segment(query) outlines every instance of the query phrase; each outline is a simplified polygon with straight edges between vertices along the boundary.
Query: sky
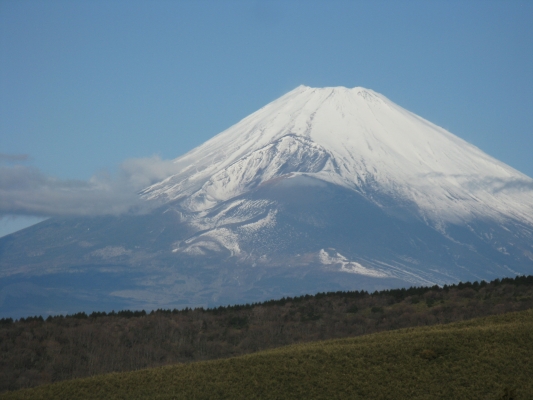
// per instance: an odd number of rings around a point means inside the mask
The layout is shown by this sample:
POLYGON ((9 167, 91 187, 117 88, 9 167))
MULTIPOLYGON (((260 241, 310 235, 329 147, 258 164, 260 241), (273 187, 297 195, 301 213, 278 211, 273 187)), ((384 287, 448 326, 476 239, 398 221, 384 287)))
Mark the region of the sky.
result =
POLYGON ((334 1, 134 1, 56 1, 0 0, 0 237, 50 216, 137 212, 142 208, 136 191, 173 173, 171 161, 299 85, 360 87, 372 88, 401 106, 446 129, 532 178, 533 173, 533 1, 334 1))

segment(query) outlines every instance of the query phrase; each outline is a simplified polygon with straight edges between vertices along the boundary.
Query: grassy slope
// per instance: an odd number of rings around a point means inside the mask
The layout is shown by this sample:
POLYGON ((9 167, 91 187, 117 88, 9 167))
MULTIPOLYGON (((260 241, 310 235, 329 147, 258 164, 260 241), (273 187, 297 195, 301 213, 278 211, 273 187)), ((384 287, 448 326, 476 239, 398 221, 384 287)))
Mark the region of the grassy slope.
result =
POLYGON ((105 398, 114 399, 201 399, 208 398, 251 399, 255 398, 290 399, 300 398, 313 399, 359 398, 364 399, 499 399, 506 388, 514 389, 518 399, 533 398, 533 310, 524 311, 445 325, 397 330, 353 338, 290 346, 230 359, 203 362, 85 378, 3 394, 0 398, 11 399, 79 399, 105 398))

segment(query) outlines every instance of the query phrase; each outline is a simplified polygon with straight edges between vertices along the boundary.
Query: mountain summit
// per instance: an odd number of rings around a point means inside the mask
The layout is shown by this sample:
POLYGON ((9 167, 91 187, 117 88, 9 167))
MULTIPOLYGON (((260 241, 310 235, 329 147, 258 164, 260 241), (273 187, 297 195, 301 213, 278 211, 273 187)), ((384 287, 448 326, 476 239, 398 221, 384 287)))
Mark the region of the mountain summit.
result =
POLYGON ((347 188, 363 194, 374 191, 392 195, 417 206, 421 214, 434 221, 452 222, 490 216, 496 219, 511 216, 533 222, 533 203, 531 193, 504 189, 517 187, 521 183, 532 184, 531 179, 443 129, 400 107, 385 97, 371 90, 358 87, 351 89, 340 87, 320 89, 300 86, 247 117, 235 125, 175 161, 181 168, 181 172, 146 189, 142 195, 147 199, 161 198, 167 201, 186 199, 182 206, 191 211, 206 210, 221 202, 243 194, 273 179, 307 176, 347 188))
POLYGON ((140 192, 141 198, 160 206, 147 216, 55 218, 0 240, 0 272, 4 285, 3 300, 16 291, 24 300, 15 301, 21 312, 33 313, 36 295, 51 313, 65 312, 57 306, 66 299, 77 309, 207 306, 263 300, 274 297, 330 290, 378 289, 415 285, 431 285, 533 273, 533 180, 445 130, 404 109, 372 90, 361 88, 314 88, 300 86, 174 161, 180 172, 140 192), (19 287, 30 288, 21 296, 19 287))

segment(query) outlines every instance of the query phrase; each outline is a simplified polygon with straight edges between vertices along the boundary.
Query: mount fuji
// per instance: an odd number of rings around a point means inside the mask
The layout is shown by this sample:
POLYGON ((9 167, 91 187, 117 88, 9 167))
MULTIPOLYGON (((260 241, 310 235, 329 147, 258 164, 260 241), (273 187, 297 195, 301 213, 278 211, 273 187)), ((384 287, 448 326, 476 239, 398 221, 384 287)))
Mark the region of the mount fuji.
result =
POLYGON ((150 214, 95 217, 54 218, 0 239, 0 314, 52 314, 99 309, 214 306, 222 304, 267 300, 274 297, 335 290, 371 290, 418 285, 432 285, 533 273, 533 180, 445 130, 393 103, 382 95, 365 88, 314 88, 299 86, 173 162, 179 172, 139 192, 142 199, 154 207, 150 214))

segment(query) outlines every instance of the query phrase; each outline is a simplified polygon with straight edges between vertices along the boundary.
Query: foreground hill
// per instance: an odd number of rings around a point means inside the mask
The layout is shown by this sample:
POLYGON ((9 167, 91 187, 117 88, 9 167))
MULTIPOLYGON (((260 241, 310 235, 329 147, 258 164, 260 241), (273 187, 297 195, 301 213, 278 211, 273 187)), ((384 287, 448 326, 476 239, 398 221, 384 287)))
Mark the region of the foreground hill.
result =
POLYGON ((192 399, 268 399, 326 399, 356 398, 367 399, 530 399, 533 392, 533 340, 533 310, 528 310, 452 324, 399 330, 368 335, 355 338, 325 341, 291 346, 230 359, 179 365, 75 380, 4 394, 5 399, 192 399))
POLYGON ((414 288, 370 293, 364 292, 337 292, 274 300, 265 303, 212 309, 160 310, 151 313, 124 311, 109 314, 97 313, 50 317, 44 321, 40 316, 16 321, 0 319, 0 391, 20 389, 65 380, 112 372, 121 372, 172 364, 232 357, 288 345, 320 340, 344 338, 403 328, 441 324, 508 312, 533 308, 533 276, 478 283, 465 283, 450 287, 414 288))

